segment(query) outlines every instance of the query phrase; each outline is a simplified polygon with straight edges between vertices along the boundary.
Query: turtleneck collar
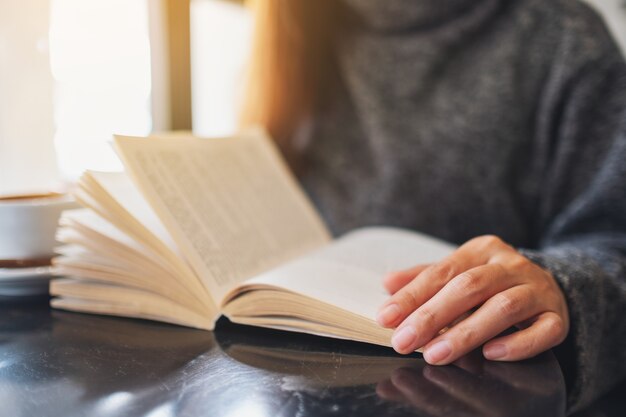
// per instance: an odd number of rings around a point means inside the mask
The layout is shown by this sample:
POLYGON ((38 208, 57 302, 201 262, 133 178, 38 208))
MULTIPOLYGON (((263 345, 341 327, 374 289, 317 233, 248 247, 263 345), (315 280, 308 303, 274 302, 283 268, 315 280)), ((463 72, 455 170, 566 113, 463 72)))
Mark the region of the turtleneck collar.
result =
POLYGON ((469 11, 481 1, 479 0, 341 0, 354 15, 358 21, 370 28, 383 31, 401 31, 414 28, 436 26, 460 16, 469 11))

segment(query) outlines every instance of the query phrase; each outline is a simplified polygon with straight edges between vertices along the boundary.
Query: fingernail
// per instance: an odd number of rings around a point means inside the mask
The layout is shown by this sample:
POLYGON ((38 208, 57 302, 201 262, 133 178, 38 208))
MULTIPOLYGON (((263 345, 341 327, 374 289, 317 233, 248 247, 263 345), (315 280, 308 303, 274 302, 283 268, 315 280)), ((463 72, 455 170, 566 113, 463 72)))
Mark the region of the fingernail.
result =
POLYGON ((385 326, 383 325, 388 325, 394 323, 399 317, 401 312, 399 306, 396 304, 390 304, 382 309, 377 315, 376 319, 379 324, 385 326))
POLYGON ((507 349, 505 345, 501 344, 494 344, 484 348, 484 355, 487 359, 491 360, 495 360, 503 358, 507 355, 507 349))
POLYGON ((393 347, 396 351, 401 353, 411 348, 417 336, 416 331, 410 326, 405 326, 400 329, 396 331, 392 337, 391 342, 393 347))
POLYGON ((436 343, 430 347, 424 352, 424 356, 427 362, 432 364, 436 364, 446 359, 452 352, 449 342, 444 340, 436 343))

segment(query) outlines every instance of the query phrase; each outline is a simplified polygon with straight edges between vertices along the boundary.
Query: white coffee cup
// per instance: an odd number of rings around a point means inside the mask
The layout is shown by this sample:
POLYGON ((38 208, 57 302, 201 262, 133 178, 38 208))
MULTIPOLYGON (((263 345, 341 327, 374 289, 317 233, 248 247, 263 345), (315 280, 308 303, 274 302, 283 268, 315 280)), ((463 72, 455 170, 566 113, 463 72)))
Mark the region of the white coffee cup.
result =
POLYGON ((54 249, 58 245, 55 238, 58 222, 62 211, 77 207, 72 197, 66 194, 49 193, 47 194, 19 195, 0 197, 0 261, 4 264, 11 264, 11 262, 20 262, 32 260, 45 260, 54 256, 54 249))

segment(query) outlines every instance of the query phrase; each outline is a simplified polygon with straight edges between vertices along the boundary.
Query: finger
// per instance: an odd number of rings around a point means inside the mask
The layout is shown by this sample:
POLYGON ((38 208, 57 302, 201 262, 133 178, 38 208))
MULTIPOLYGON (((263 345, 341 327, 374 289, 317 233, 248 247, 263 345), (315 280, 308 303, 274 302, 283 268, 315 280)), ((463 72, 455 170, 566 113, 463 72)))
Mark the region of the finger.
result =
POLYGON ((431 264, 420 264, 408 269, 399 271, 395 271, 388 274, 383 280, 383 284, 386 290, 391 294, 395 293, 406 285, 430 265, 431 264))
POLYGON ((424 359, 430 364, 442 365, 447 364, 455 360, 493 338, 508 328, 539 313, 539 308, 537 300, 531 288, 525 285, 520 285, 497 294, 485 302, 478 310, 443 334, 431 341, 424 349, 424 359))
POLYGON ((409 314, 417 309, 434 295, 449 281, 457 275, 473 267, 478 260, 456 252, 440 262, 431 265, 426 268, 415 278, 391 296, 380 309, 377 316, 377 321, 381 326, 391 328, 398 326, 409 314))
POLYGON ((462 315, 491 297, 517 284, 517 282, 510 280, 507 273, 500 264, 486 264, 462 273, 451 280, 436 294, 405 319, 394 333, 392 340, 392 344, 396 352, 406 354, 414 351, 431 340, 446 326, 462 315))
POLYGON ((564 322, 559 315, 553 312, 546 312, 538 316, 537 320, 529 327, 506 336, 500 337, 493 340, 486 344, 483 349, 483 353, 487 359, 502 361, 515 361, 533 357, 559 344, 564 340, 567 333, 567 329, 564 322))
POLYGON ((507 252, 512 252, 516 253, 515 249, 496 236, 490 235, 483 235, 469 240, 458 248, 457 252, 482 260, 482 263, 486 263, 493 259, 497 259, 498 255, 502 255, 507 252))
POLYGON ((418 276, 392 295, 388 301, 381 307, 377 316, 377 321, 381 326, 391 328, 398 326, 406 317, 434 295, 450 280, 461 273, 475 267, 488 263, 493 256, 504 249, 515 251, 496 236, 481 236, 467 242, 443 260, 426 268, 418 276))

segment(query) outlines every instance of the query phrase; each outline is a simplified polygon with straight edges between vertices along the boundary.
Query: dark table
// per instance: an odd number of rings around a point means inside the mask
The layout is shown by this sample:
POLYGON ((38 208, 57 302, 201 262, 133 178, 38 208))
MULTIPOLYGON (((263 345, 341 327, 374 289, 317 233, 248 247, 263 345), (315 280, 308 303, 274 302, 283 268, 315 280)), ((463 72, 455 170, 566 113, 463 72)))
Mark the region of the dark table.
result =
MULTIPOLYGON (((396 355, 389 349, 363 344, 234 325, 222 319, 213 333, 146 321, 80 314, 50 310, 45 301, 22 303, 0 300, 0 416, 18 416, 143 416, 152 417, 197 416, 226 417, 335 416, 562 416, 565 411, 565 387, 558 363, 550 352, 522 363, 497 363, 484 361, 479 354, 469 355, 454 366, 434 367, 427 365, 418 353, 408 358, 396 355)), ((610 402, 602 410, 618 410, 619 404, 610 402)))

